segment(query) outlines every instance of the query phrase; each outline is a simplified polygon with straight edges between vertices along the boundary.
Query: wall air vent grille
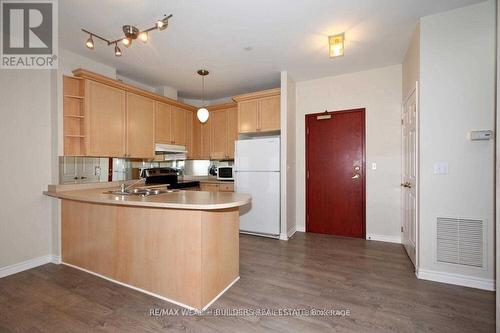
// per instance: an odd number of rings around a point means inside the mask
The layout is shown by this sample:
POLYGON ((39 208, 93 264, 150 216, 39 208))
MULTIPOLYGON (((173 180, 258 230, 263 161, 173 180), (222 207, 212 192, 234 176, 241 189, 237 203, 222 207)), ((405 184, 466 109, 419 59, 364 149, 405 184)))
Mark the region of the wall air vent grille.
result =
POLYGON ((483 220, 478 220, 447 218, 438 217, 437 220, 437 260, 439 262, 456 264, 475 267, 484 267, 484 243, 483 220))

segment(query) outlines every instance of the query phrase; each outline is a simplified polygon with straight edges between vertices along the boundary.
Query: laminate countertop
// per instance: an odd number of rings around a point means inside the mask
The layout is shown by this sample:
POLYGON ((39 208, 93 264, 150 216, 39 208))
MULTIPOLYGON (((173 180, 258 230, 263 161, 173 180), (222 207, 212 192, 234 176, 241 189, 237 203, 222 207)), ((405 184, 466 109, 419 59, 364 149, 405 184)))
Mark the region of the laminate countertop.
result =
POLYGON ((108 191, 117 189, 116 187, 110 188, 97 188, 77 190, 55 191, 51 191, 49 186, 49 191, 45 191, 44 194, 55 198, 99 204, 133 206, 171 209, 200 210, 219 210, 233 208, 243 206, 251 202, 251 196, 246 194, 227 192, 180 191, 165 193, 143 197, 135 195, 119 195, 107 193, 108 191))

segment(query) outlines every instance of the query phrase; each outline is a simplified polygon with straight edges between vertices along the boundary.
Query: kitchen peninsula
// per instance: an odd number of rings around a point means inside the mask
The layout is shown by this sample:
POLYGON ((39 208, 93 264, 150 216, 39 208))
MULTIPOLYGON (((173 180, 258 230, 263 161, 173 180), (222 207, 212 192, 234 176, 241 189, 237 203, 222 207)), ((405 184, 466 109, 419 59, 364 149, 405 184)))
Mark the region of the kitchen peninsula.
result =
POLYGON ((61 259, 63 263, 117 282, 190 309, 204 310, 234 283, 239 279, 239 207, 250 203, 250 195, 222 192, 175 191, 143 197, 134 195, 118 195, 108 192, 115 189, 99 187, 69 190, 63 186, 49 186, 46 195, 62 199, 61 232, 61 259))

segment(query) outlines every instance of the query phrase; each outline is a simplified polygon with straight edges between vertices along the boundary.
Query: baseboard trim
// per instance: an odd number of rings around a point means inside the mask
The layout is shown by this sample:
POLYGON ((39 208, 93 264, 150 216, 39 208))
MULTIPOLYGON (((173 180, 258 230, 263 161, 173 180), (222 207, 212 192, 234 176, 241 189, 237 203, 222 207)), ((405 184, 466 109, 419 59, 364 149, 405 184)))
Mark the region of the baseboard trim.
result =
POLYGON ((399 236, 391 236, 383 235, 371 234, 367 234, 366 237, 367 240, 379 241, 386 242, 401 244, 401 237, 399 236))
POLYGON ((299 232, 306 232, 305 227, 306 226, 296 226, 296 231, 299 232))
POLYGON ((235 280, 234 280, 223 290, 208 303, 202 310, 203 311, 205 311, 207 309, 218 299, 229 289, 240 279, 240 276, 237 276, 235 280))
POLYGON ((495 291, 496 287, 495 284, 495 280, 475 277, 466 275, 457 274, 435 271, 419 269, 416 273, 417 278, 419 279, 450 284, 457 285, 474 288, 491 291, 495 291))
POLYGON ((296 227, 297 226, 293 226, 292 228, 287 231, 287 237, 290 238, 295 234, 297 230, 296 227))
MULTIPOLYGON (((124 283, 105 276, 71 264, 63 262, 61 264, 74 268, 93 275, 109 281, 128 288, 135 290, 154 297, 193 311, 199 313, 200 310, 188 305, 174 300, 146 290, 124 283)), ((234 280, 223 290, 200 311, 204 311, 211 305, 220 297, 232 286, 241 278, 239 276, 234 280)))
POLYGON ((60 260, 59 261, 59 256, 48 255, 43 256, 31 259, 18 263, 4 267, 0 268, 0 278, 1 278, 34 268, 45 264, 52 263, 58 264, 60 260))

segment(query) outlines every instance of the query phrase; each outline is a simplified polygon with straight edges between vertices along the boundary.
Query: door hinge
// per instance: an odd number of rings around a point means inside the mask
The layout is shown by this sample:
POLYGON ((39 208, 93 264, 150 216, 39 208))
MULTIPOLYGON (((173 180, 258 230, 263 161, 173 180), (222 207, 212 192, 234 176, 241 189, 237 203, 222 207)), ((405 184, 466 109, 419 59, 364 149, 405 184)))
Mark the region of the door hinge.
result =
POLYGON ((308 169, 306 176, 308 180, 309 178, 309 170, 308 169))
POLYGON ((401 232, 404 232, 404 228, 405 227, 401 226, 401 232))
POLYGON ((306 133, 308 136, 309 132, 309 127, 307 127, 306 129, 306 133))

